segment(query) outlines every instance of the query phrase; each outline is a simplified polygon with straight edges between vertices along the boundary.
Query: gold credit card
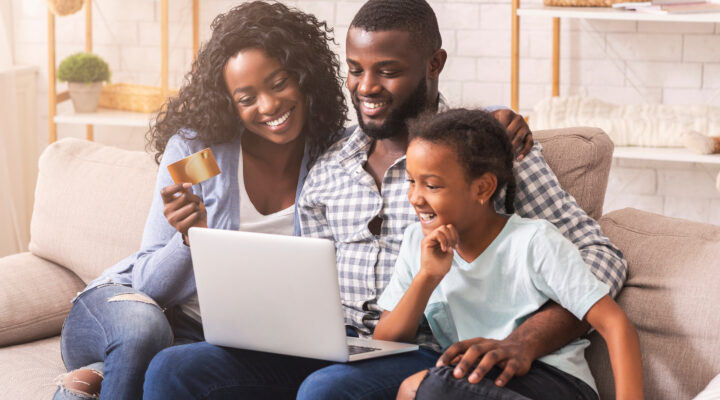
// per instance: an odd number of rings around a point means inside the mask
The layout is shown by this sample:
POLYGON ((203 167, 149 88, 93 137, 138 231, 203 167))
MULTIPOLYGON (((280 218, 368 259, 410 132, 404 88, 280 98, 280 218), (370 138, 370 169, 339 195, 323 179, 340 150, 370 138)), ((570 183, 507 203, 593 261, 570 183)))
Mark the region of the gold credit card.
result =
POLYGON ((172 178, 176 184, 189 182, 194 185, 208 179, 221 173, 214 156, 210 148, 207 148, 200 151, 171 164, 167 167, 172 178))

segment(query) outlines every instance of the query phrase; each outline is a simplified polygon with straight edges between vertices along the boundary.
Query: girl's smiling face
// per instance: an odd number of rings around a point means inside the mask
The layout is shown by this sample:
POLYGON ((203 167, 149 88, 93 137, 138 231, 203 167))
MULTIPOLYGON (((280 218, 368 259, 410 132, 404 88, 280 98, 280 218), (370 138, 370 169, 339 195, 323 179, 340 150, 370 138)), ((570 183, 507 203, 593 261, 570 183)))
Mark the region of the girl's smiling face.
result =
POLYGON ((305 101, 296 79, 284 68, 278 60, 270 57, 262 50, 254 48, 250 48, 239 52, 228 60, 223 73, 226 85, 233 100, 238 113, 245 127, 251 132, 271 142, 278 144, 285 144, 291 142, 299 137, 304 127, 306 115, 305 101))
POLYGON ((467 228, 477 223, 477 217, 481 207, 480 200, 481 195, 473 180, 468 182, 465 170, 450 147, 439 143, 434 143, 420 139, 414 139, 409 144, 406 155, 406 166, 409 183, 408 197, 421 221, 423 233, 426 235, 441 225, 453 224, 461 235, 467 228))

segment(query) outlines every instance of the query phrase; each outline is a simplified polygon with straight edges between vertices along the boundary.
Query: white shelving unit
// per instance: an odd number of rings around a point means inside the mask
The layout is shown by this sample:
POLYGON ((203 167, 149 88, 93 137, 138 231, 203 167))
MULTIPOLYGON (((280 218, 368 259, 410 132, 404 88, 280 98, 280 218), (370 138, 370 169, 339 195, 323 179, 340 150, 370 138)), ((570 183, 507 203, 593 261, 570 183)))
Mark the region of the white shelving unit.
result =
POLYGON ((687 149, 681 148, 659 148, 637 147, 626 147, 618 146, 614 148, 613 158, 618 159, 648 160, 691 163, 716 164, 720 165, 720 155, 702 155, 694 153, 687 149))
POLYGON ((668 14, 658 14, 646 13, 614 9, 610 7, 553 7, 534 5, 536 6, 528 6, 517 9, 517 15, 522 16, 539 16, 556 18, 579 19, 595 19, 618 20, 673 22, 720 22, 720 13, 668 14))
POLYGON ((54 117, 55 124, 65 124, 105 126, 115 126, 138 127, 147 128, 153 115, 149 113, 143 113, 101 108, 92 113, 78 113, 71 111, 59 114, 54 117))
MULTIPOLYGON (((655 14, 615 9, 608 7, 554 7, 535 5, 520 7, 520 0, 512 0, 511 57, 511 107, 518 111, 519 99, 519 52, 520 16, 549 17, 553 20, 552 89, 552 96, 559 96, 559 87, 560 19, 589 19, 612 20, 674 22, 720 23, 720 13, 668 14, 655 14)), ((613 157, 620 159, 636 159, 714 164, 720 164, 720 155, 698 155, 684 149, 629 147, 616 147, 613 157)))
MULTIPOLYGON (((47 13, 48 33, 48 91, 49 113, 49 144, 57 141, 57 124, 73 124, 86 125, 86 139, 94 140, 93 128, 95 125, 141 127, 147 128, 154 114, 118 110, 100 109, 94 113, 58 112, 58 104, 70 99, 69 94, 66 90, 58 94, 56 84, 56 63, 55 56, 56 36, 55 28, 56 16, 48 9, 47 13)), ((160 0, 161 4, 160 12, 161 22, 161 92, 164 99, 171 93, 168 86, 169 20, 168 12, 170 0, 160 0)), ((92 5, 94 0, 84 0, 85 18, 85 52, 92 52, 92 36, 93 28, 92 5)), ((199 0, 192 0, 192 40, 193 54, 197 54, 199 46, 199 0)))

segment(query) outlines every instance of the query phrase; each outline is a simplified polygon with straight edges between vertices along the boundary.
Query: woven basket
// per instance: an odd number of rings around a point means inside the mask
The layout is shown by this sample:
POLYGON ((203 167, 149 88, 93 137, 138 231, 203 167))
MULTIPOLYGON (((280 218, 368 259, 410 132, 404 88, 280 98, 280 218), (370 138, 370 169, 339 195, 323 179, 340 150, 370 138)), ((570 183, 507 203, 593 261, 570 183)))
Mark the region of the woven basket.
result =
MULTIPOLYGON (((160 87, 122 83, 105 85, 101 94, 99 107, 147 113, 157 112, 167 99, 162 97, 162 90, 160 87)), ((169 96, 177 95, 177 90, 170 90, 169 96)))
POLYGON ((634 2, 647 1, 645 0, 543 0, 543 3, 547 6, 563 6, 586 7, 611 7, 613 4, 623 2, 634 2))
POLYGON ((82 9, 84 2, 83 0, 47 0, 47 5, 50 11, 54 14, 58 16, 64 16, 72 14, 82 9))

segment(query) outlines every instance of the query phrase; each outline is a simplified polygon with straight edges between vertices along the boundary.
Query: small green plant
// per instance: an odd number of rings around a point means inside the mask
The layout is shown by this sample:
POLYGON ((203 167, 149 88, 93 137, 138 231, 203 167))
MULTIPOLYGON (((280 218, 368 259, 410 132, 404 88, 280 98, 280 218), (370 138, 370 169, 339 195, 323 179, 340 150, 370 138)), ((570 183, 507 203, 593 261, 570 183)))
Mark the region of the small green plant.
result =
POLYGON ((90 83, 104 81, 109 81, 110 77, 110 71, 108 65, 103 59, 96 55, 91 53, 85 53, 81 52, 69 56, 60 63, 57 73, 58 80, 62 82, 73 82, 90 83))

